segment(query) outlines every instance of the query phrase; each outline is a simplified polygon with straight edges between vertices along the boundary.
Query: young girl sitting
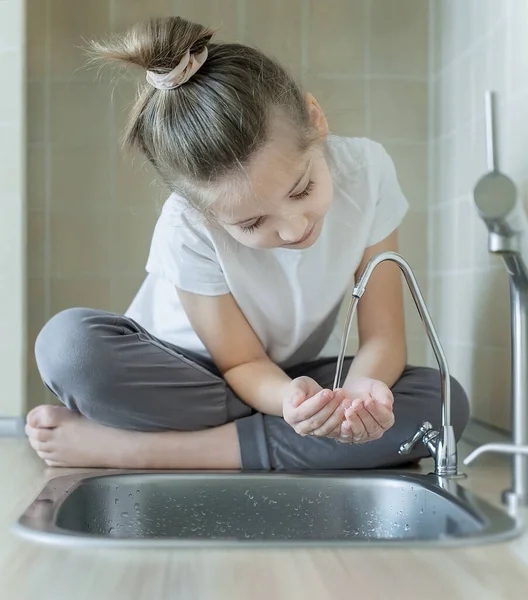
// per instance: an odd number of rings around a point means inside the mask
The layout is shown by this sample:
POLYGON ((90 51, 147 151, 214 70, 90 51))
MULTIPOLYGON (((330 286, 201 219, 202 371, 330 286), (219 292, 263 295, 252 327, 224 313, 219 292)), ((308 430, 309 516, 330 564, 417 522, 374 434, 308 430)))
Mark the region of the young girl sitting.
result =
MULTIPOLYGON (((44 327, 36 342, 36 359, 44 382, 65 406, 39 406, 28 413, 26 430, 31 444, 47 465, 149 469, 232 469, 257 470, 344 469, 391 467, 429 454, 421 443, 408 458, 398 455, 399 444, 414 433, 424 419, 440 425, 440 378, 437 369, 407 366, 400 268, 387 261, 375 269, 358 309, 359 350, 345 361, 346 378, 340 390, 331 390, 341 334, 337 314, 348 287, 374 254, 397 249, 397 230, 409 208, 399 186, 392 161, 381 145, 369 140, 330 135, 324 113, 312 95, 304 95, 283 67, 250 46, 211 42, 212 30, 179 18, 154 19, 104 43, 94 43, 92 50, 100 57, 144 67, 147 78, 130 116, 125 141, 141 150, 171 190, 154 231, 144 283, 124 316, 87 308, 72 308, 55 315, 44 327)), ((468 420, 468 401, 460 385, 452 379, 452 420, 458 439, 468 420)))

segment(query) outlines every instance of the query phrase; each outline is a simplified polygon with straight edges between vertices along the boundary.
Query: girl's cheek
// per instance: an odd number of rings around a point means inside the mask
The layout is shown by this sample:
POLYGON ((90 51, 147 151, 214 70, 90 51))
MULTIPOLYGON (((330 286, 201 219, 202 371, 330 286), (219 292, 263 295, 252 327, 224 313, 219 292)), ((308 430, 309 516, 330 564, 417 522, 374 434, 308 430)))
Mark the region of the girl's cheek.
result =
POLYGON ((226 232, 237 241, 243 245, 246 246, 258 249, 261 248, 266 248, 270 246, 270 244, 267 236, 263 234, 256 231, 251 233, 246 233, 236 230, 225 228, 226 232))

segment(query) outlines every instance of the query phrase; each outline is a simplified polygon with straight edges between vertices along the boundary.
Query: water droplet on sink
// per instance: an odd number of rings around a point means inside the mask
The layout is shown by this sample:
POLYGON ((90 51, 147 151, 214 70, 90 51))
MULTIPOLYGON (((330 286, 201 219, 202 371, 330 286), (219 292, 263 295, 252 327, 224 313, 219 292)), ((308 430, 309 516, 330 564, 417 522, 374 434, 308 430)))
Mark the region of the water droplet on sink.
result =
POLYGON ((138 488, 136 491, 136 494, 139 494, 140 492, 140 491, 138 488))
POLYGON ((405 527, 405 531, 408 531, 410 528, 409 524, 406 524, 405 527))
POLYGON ((140 507, 139 503, 135 503, 134 506, 134 508, 136 511, 139 510, 139 505, 140 507))
POLYGON ((116 505, 119 504, 119 499, 117 498, 116 497, 115 502, 116 505))
POLYGON ((125 518, 129 516, 129 513, 127 512, 122 512, 121 515, 122 518, 125 518))
POLYGON ((112 527, 111 526, 108 530, 108 534, 112 534, 114 532, 114 528, 112 527))
POLYGON ((132 493, 129 493, 129 498, 132 498, 133 497, 132 493))
POLYGON ((424 509, 423 508, 420 510, 420 514, 423 514, 424 513, 424 509))

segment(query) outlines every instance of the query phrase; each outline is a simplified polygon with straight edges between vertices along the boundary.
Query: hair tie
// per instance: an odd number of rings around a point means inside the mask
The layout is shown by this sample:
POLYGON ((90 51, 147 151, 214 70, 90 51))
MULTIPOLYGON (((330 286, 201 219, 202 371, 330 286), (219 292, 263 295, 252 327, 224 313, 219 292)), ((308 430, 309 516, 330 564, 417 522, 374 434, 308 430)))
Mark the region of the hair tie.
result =
POLYGON ((176 67, 167 73, 160 74, 152 71, 147 71, 146 78, 147 82, 157 89, 162 90, 169 90, 177 88, 188 81, 200 68, 206 60, 208 55, 208 50, 206 45, 203 50, 197 54, 191 54, 189 49, 185 54, 176 67))

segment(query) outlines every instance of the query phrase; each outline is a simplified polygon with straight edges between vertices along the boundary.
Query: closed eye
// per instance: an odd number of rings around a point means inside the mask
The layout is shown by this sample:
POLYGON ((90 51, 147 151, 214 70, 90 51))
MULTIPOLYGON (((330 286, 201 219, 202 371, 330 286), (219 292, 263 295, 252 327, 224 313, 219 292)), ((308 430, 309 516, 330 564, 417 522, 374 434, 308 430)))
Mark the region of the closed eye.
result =
MULTIPOLYGON (((306 186, 302 191, 297 194, 289 196, 292 200, 300 200, 310 195, 313 190, 315 186, 315 182, 310 179, 306 186)), ((261 216, 250 224, 248 225, 240 225, 241 230, 246 233, 250 233, 253 232, 261 226, 265 222, 266 218, 265 216, 261 216)))
POLYGON ((240 226, 242 231, 250 233, 254 231, 258 228, 263 224, 265 220, 265 216, 262 216, 252 223, 248 225, 240 226))
POLYGON ((290 198, 295 199, 302 199, 308 196, 313 190, 315 186, 315 182, 313 180, 309 180, 308 184, 306 186, 303 191, 302 191, 297 194, 290 196, 290 198))

